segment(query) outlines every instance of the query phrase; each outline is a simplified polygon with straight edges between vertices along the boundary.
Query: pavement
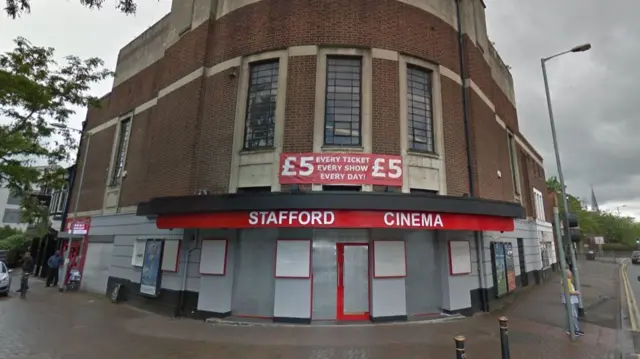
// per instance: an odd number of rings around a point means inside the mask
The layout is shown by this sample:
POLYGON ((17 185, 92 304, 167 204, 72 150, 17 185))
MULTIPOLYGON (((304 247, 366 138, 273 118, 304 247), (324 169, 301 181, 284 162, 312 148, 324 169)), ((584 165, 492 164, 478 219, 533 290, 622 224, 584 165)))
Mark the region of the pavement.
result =
MULTIPOLYGON (((629 260, 625 258, 621 267, 622 283, 623 304, 623 320, 622 325, 625 331, 631 339, 632 352, 636 353, 640 353, 640 313, 636 299, 640 297, 640 265, 632 265, 629 260)), ((636 358, 640 358, 637 354, 636 358)), ((625 343, 629 341, 626 337, 627 341, 625 343)), ((630 350, 625 351, 630 352, 630 350)))
POLYGON ((584 301, 587 317, 582 324, 586 335, 572 343, 565 333, 566 316, 560 300, 559 276, 553 276, 544 284, 523 290, 515 295, 512 303, 499 312, 482 314, 469 318, 437 322, 413 322, 396 324, 340 326, 246 326, 214 324, 190 319, 167 318, 132 308, 124 304, 113 304, 105 297, 82 293, 58 293, 57 288, 45 288, 42 281, 33 280, 27 300, 21 300, 15 294, 8 298, 0 298, 0 359, 136 359, 143 358, 166 359, 231 359, 235 358, 296 359, 332 359, 336 358, 371 359, 440 359, 455 358, 454 335, 466 336, 466 354, 469 359, 500 359, 500 342, 497 318, 502 315, 508 316, 511 359, 614 358, 621 334, 619 327, 620 302, 619 267, 617 263, 592 261, 581 263, 584 301))

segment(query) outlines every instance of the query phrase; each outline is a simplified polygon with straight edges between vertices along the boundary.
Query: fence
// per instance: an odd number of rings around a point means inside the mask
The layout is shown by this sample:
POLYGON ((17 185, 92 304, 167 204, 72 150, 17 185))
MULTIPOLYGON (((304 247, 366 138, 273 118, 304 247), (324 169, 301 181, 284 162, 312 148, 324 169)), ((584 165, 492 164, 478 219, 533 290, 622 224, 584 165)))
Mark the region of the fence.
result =
MULTIPOLYGON (((501 359, 510 359, 510 353, 508 335, 508 319, 505 317, 501 317, 498 319, 499 323, 500 338, 501 352, 501 359)), ((463 335, 454 337, 456 353, 456 359, 467 359, 465 344, 466 339, 463 335)))

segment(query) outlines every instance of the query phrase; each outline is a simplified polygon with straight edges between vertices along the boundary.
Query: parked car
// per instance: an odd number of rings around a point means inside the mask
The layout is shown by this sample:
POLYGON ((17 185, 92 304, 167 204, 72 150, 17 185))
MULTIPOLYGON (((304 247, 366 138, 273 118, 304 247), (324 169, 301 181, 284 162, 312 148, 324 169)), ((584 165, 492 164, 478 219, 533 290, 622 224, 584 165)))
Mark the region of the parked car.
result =
POLYGON ((640 264, 640 251, 634 251, 631 256, 632 265, 633 264, 640 264))
POLYGON ((11 285, 11 277, 10 275, 11 271, 4 262, 0 262, 0 296, 7 296, 9 293, 11 285))

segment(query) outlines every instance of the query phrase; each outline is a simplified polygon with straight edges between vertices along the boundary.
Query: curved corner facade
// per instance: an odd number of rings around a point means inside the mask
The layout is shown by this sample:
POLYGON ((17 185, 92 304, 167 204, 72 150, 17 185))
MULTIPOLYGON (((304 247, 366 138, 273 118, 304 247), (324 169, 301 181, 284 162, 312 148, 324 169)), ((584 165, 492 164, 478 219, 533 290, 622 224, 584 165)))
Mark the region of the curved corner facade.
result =
MULTIPOLYGON (((348 320, 405 320, 411 317, 490 310, 494 303, 519 288, 539 281, 555 262, 553 239, 545 208, 546 187, 541 157, 519 132, 511 74, 488 39, 482 0, 449 1, 441 0, 312 1, 304 0, 175 0, 170 14, 120 50, 112 92, 103 98, 101 108, 89 108, 78 165, 85 168, 77 218, 69 217, 69 229, 77 222, 88 231, 81 248, 85 287, 105 293, 119 287, 123 298, 168 313, 199 316, 248 317, 298 322, 348 320), (463 92, 469 108, 463 109, 463 92)), ((79 183, 74 183, 71 203, 75 203, 79 183)))

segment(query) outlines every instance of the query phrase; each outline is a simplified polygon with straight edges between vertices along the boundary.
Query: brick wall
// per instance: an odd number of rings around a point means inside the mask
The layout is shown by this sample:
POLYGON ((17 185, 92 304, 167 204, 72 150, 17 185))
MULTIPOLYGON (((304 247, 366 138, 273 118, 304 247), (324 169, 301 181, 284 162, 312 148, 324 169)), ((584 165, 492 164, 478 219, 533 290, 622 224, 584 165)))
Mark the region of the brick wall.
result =
POLYGON ((194 170, 194 176, 196 180, 196 189, 207 189, 213 193, 224 193, 228 191, 234 132, 238 78, 230 76, 231 70, 227 70, 210 77, 206 81, 205 99, 199 133, 199 142, 197 146, 198 165, 194 170))
MULTIPOLYGON (((301 153, 313 151, 313 133, 314 127, 313 123, 315 104, 315 94, 316 80, 317 56, 297 56, 288 58, 288 72, 285 116, 284 133, 283 137, 287 139, 283 145, 283 152, 297 152, 301 153)), ((282 185, 281 191, 290 191, 290 185, 282 185)), ((302 190, 311 190, 311 185, 306 185, 299 188, 302 190)))
MULTIPOLYGON (((433 15, 396 0, 296 0, 265 0, 243 7, 216 20, 210 20, 182 35, 176 43, 166 50, 163 58, 117 86, 103 100, 103 109, 90 109, 87 116, 88 128, 93 128, 138 106, 157 96, 159 90, 203 66, 211 66, 233 58, 300 45, 324 45, 388 49, 444 66, 455 73, 459 71, 456 29, 433 15)), ((158 99, 157 105, 135 116, 127 160, 127 177, 123 183, 120 206, 129 206, 153 197, 192 194, 195 189, 205 188, 214 193, 228 191, 238 80, 229 69, 208 78, 199 78, 158 99)), ((512 192, 505 133, 495 121, 495 116, 486 103, 469 89, 470 120, 472 124, 473 163, 479 195, 486 198, 508 200, 512 192), (498 169, 503 173, 502 179, 496 178, 498 169)), ((312 150, 316 67, 316 56, 289 57, 284 137, 284 151, 305 152, 312 150)), ((373 151, 379 153, 398 153, 400 149, 398 67, 397 62, 375 58, 373 62, 373 151)), ((469 194, 465 136, 460 85, 449 77, 441 76, 444 143, 448 195, 469 194)), ((491 72, 481 53, 467 37, 465 43, 468 75, 496 107, 496 112, 509 127, 517 132, 516 110, 491 77, 491 72)), ((102 182, 92 178, 83 194, 82 210, 101 209, 106 176, 102 182)), ((91 162, 105 171, 109 163, 115 127, 100 133, 102 150, 91 151, 91 162)))
POLYGON ((81 174, 83 166, 85 166, 80 202, 78 208, 79 212, 101 209, 103 203, 106 187, 110 162, 116 127, 112 126, 91 136, 88 154, 86 156, 86 140, 81 150, 78 165, 77 175, 72 194, 69 212, 74 212, 77 192, 79 187, 81 174), (85 165, 85 156, 87 159, 88 158, 85 165))
POLYGON ((441 77, 442 106, 444 122, 443 126, 447 185, 447 191, 449 195, 458 196, 469 193, 466 147, 464 122, 462 106, 462 96, 459 84, 446 77, 441 77))
POLYGON ((495 119, 494 113, 475 92, 470 91, 469 104, 474 141, 474 155, 476 159, 476 167, 477 195, 483 198, 506 201, 514 201, 514 188, 509 159, 507 132, 495 119), (499 178, 498 171, 502 174, 499 178))

